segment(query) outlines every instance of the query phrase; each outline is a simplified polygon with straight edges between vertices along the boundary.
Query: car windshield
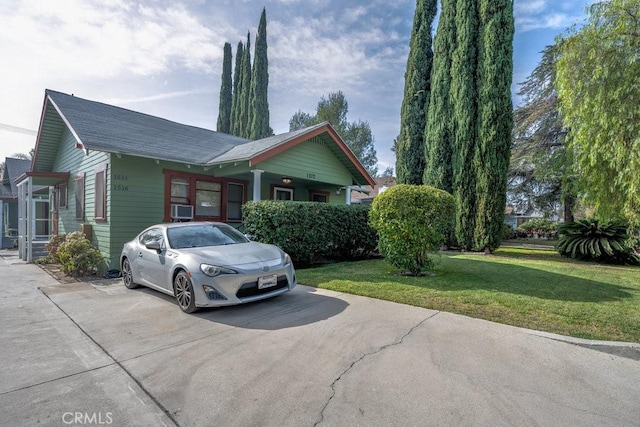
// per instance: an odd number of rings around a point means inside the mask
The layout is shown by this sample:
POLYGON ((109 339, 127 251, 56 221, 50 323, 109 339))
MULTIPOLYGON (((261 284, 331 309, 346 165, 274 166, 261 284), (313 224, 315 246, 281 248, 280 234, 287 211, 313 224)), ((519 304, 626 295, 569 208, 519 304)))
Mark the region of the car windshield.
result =
POLYGON ((167 236, 170 247, 176 249, 215 246, 243 243, 249 242, 246 237, 232 227, 226 225, 206 224, 200 224, 196 225, 171 228, 167 228, 167 236))

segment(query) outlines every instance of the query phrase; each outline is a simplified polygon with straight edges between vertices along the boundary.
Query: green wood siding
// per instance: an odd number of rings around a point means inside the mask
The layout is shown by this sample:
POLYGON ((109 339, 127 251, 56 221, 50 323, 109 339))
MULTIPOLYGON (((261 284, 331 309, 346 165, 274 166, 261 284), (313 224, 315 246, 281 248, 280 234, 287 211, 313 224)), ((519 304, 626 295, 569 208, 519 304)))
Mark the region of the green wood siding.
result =
POLYGON ((113 268, 119 268, 119 257, 124 243, 132 239, 145 228, 151 225, 163 222, 164 210, 164 187, 165 177, 162 170, 168 167, 166 161, 157 164, 154 160, 123 155, 120 159, 116 156, 112 156, 109 191, 111 195, 110 212, 112 255, 113 268))
POLYGON ((265 170, 267 172, 316 181, 320 184, 325 183, 341 186, 351 185, 352 178, 350 173, 331 150, 324 142, 317 142, 307 141, 296 146, 276 156, 272 157, 257 165, 256 168, 265 170))
MULTIPOLYGON (((98 247, 107 260, 112 260, 112 248, 110 238, 109 204, 110 192, 107 190, 107 221, 96 222, 94 217, 95 207, 95 171, 98 167, 107 165, 107 172, 110 159, 109 153, 95 152, 90 152, 87 156, 82 149, 76 148, 77 141, 66 127, 62 134, 57 155, 54 164, 53 171, 70 171, 70 178, 68 185, 68 208, 59 210, 59 234, 80 231, 81 224, 91 224, 92 231, 91 242, 98 247), (84 206, 84 220, 76 220, 75 189, 75 176, 84 173, 85 177, 84 206)), ((107 189, 109 186, 109 173, 107 173, 107 189)))

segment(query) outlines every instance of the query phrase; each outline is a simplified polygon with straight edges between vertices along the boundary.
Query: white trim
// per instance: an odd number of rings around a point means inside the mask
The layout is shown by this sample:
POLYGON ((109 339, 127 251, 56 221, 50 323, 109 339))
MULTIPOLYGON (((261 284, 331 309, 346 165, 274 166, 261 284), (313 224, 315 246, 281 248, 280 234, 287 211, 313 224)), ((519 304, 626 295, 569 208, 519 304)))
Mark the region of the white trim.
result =
POLYGON ((281 200, 276 197, 278 191, 286 192, 290 194, 290 199, 287 200, 289 201, 293 201, 294 199, 294 190, 293 188, 281 187, 274 186, 273 189, 273 194, 272 196, 273 200, 281 200))
POLYGON ((250 171, 254 174, 253 185, 253 201, 260 201, 261 199, 261 174, 264 173, 264 170, 255 169, 250 171))

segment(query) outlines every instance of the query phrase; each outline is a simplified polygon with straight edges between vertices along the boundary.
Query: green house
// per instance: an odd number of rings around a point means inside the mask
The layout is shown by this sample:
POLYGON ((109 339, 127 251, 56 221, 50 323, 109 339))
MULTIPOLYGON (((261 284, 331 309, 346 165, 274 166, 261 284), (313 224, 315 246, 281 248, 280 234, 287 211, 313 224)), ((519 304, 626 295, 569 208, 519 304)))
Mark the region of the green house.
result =
POLYGON ((375 182, 328 122, 307 128, 254 141, 187 125, 46 89, 32 168, 17 180, 19 205, 19 249, 22 260, 33 262, 37 239, 32 227, 37 215, 31 200, 42 186, 48 188, 49 236, 82 230, 106 257, 109 268, 119 268, 118 260, 123 244, 149 225, 162 222, 200 220, 221 221, 241 227, 243 204, 250 200, 291 200, 350 204, 351 191, 375 182))

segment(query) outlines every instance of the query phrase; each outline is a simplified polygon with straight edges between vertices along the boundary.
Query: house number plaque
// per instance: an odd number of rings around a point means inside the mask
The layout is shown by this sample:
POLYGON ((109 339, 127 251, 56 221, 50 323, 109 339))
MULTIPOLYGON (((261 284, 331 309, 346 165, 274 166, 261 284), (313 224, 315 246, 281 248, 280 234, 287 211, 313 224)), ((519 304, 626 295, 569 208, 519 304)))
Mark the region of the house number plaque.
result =
MULTIPOLYGON (((115 183, 111 186, 114 191, 129 191, 129 187, 125 184, 115 183)), ((128 175, 118 174, 113 174, 111 178, 115 181, 128 181, 129 179, 128 175)))
POLYGON ((307 178, 310 179, 316 179, 316 177, 315 173, 307 173, 307 178))

